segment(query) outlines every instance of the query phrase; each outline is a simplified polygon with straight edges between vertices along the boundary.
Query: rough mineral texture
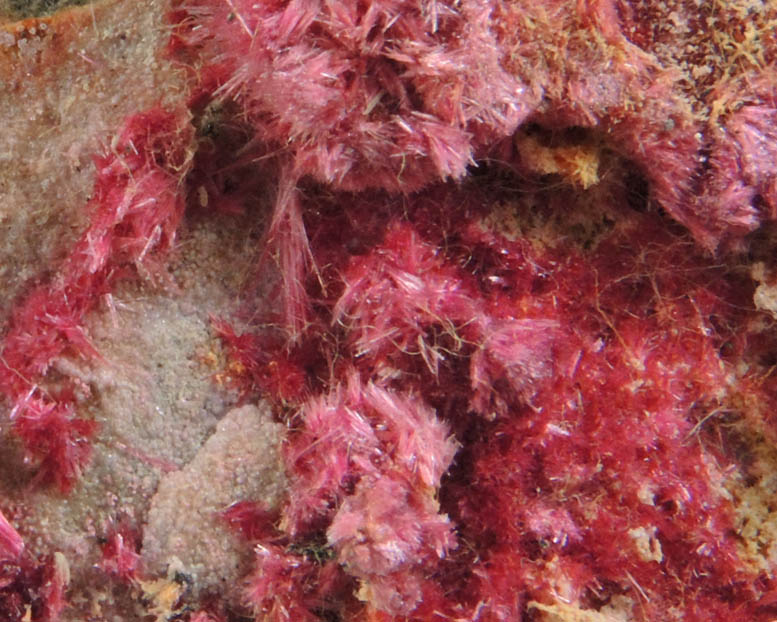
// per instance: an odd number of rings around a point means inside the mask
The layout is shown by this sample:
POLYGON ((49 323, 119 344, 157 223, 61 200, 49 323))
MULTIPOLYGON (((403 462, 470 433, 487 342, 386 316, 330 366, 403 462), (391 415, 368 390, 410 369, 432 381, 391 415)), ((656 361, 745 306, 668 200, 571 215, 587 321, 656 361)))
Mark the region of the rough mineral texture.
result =
POLYGON ((770 622, 777 614, 777 328, 777 86, 777 4, 772 0, 701 2, 693 0, 110 0, 69 9, 55 2, 0 3, 0 223, 0 615, 10 622, 94 621, 279 622, 605 621, 770 622))
POLYGON ((261 501, 269 508, 275 507, 281 499, 285 486, 278 448, 283 428, 271 421, 271 414, 266 405, 241 407, 228 412, 219 422, 214 432, 184 468, 170 473, 161 480, 150 505, 147 522, 144 527, 143 556, 149 571, 164 574, 170 565, 189 576, 198 589, 229 589, 245 572, 245 551, 236 535, 230 532, 221 514, 231 506, 246 499, 261 501))

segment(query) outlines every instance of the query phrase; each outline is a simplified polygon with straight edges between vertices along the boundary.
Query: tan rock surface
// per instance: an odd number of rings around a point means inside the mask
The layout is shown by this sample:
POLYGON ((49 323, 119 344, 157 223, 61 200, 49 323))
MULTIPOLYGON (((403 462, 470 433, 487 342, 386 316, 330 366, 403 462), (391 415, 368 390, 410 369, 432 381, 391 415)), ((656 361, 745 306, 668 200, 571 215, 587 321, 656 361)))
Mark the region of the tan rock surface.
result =
POLYGON ((285 487, 278 446, 283 435, 283 426, 272 422, 267 404, 249 405, 231 410, 218 424, 216 430, 186 467, 163 477, 152 500, 144 532, 143 555, 148 567, 163 575, 171 566, 186 574, 198 589, 223 588, 227 590, 246 574, 246 549, 230 531, 218 514, 236 502, 244 500, 262 501, 266 507, 274 507, 281 501, 285 487))

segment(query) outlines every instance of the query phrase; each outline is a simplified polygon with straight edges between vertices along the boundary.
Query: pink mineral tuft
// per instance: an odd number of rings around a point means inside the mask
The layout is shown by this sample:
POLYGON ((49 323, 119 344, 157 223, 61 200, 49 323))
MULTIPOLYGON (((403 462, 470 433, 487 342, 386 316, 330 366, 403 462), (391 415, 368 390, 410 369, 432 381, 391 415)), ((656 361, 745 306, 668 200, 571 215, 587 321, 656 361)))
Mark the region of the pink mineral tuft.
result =
POLYGON ((138 578, 137 574, 141 566, 140 550, 142 539, 137 529, 133 528, 127 519, 123 519, 114 524, 111 524, 101 546, 102 558, 98 565, 100 569, 124 582, 130 582, 138 578))
POLYGON ((552 374, 552 344, 558 337, 559 324, 552 320, 523 319, 519 320, 500 320, 485 323, 481 330, 482 342, 470 359, 470 380, 472 391, 471 408, 484 415, 507 414, 509 402, 529 400, 536 390, 537 385, 552 374), (501 396, 493 387, 502 387, 501 396))
POLYGON ((382 473, 392 472, 403 475, 408 490, 433 491, 439 487, 441 478, 450 465, 457 448, 449 433, 447 426, 438 420, 432 410, 422 404, 417 396, 404 396, 369 383, 365 387, 356 374, 351 373, 345 386, 340 387, 325 398, 314 398, 302 406, 304 429, 291 437, 286 456, 289 467, 294 474, 296 485, 284 514, 285 529, 293 535, 303 533, 319 520, 331 518, 340 502, 348 496, 350 488, 360 480, 379 481, 382 473))
POLYGON ((306 603, 305 584, 312 574, 313 569, 310 563, 300 557, 282 552, 279 548, 272 546, 256 546, 256 569, 247 579, 244 593, 246 602, 251 606, 256 615, 270 622, 285 622, 289 620, 298 620, 302 622, 314 622, 318 619, 309 609, 306 603))
POLYGON ((357 388, 363 396, 365 405, 374 411, 376 415, 377 436, 388 450, 395 466, 401 468, 422 486, 432 490, 439 487, 442 477, 448 469, 458 448, 456 443, 451 437, 449 427, 438 419, 433 411, 415 396, 404 396, 381 388, 372 383, 364 387, 357 388))
POLYGON ((70 354, 91 357, 98 356, 82 328, 85 316, 123 275, 134 273, 147 277, 161 273, 159 259, 171 249, 185 204, 178 188, 188 166, 188 153, 191 134, 186 113, 174 113, 156 109, 129 117, 107 154, 96 158, 97 175, 90 204, 91 222, 59 269, 55 278, 34 288, 13 308, 9 327, 0 346, 0 389, 13 404, 11 416, 16 431, 24 442, 29 458, 39 465, 42 480, 56 483, 61 490, 69 490, 89 459, 89 440, 96 428, 95 422, 77 417, 72 387, 46 390, 45 372, 58 357, 70 354))
POLYGON ((742 177, 752 188, 751 192, 758 192, 766 204, 767 212, 763 216, 771 220, 777 219, 777 176, 774 172, 773 163, 777 156, 777 108, 773 105, 752 105, 743 107, 732 115, 726 127, 739 146, 742 177))
POLYGON ((221 513, 220 517, 236 532, 248 541, 269 540, 276 534, 275 524, 278 519, 278 512, 267 508, 260 502, 240 501, 233 504, 221 513))
POLYGON ((12 524, 8 520, 2 512, 0 512, 0 558, 7 560, 18 560, 21 556, 24 550, 24 541, 12 524))
POLYGON ((237 2, 223 5, 206 2, 181 2, 176 15, 181 22, 172 46, 179 55, 184 48, 197 55, 204 68, 221 76, 220 92, 239 100, 262 139, 283 144, 293 154, 295 171, 345 189, 384 188, 408 191, 439 178, 460 177, 471 162, 472 151, 489 140, 509 135, 526 116, 531 108, 517 81, 499 65, 499 45, 489 28, 490 5, 477 2, 459 4, 407 0, 365 6, 353 1, 343 3, 291 2, 284 4, 237 2))
POLYGON ((382 477, 376 481, 364 480, 358 485, 354 494, 348 497, 336 514, 327 532, 329 542, 338 552, 338 558, 355 576, 386 575, 416 565, 425 558, 443 557, 455 544, 449 520, 444 516, 439 514, 434 500, 425 493, 415 491, 402 480, 389 477, 382 477))
POLYGON ((362 480, 353 495, 347 498, 335 516, 327 532, 328 541, 337 553, 337 558, 349 573, 361 580, 364 595, 372 606, 391 615, 406 615, 413 611, 421 599, 420 580, 425 560, 443 558, 451 548, 456 548, 451 523, 446 516, 439 514, 436 502, 426 494, 414 491, 405 481, 384 477, 376 481, 362 480))

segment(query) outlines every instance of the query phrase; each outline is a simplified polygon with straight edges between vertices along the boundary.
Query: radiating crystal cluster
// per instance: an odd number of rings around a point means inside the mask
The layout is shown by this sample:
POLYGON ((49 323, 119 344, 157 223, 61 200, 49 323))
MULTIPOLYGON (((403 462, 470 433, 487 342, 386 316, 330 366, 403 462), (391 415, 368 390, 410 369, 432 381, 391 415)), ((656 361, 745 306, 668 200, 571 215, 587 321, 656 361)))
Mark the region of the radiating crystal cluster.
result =
MULTIPOLYGON (((132 116, 98 165, 89 226, 55 276, 35 288, 17 305, 4 335, 0 387, 9 399, 15 429, 42 476, 67 489, 87 459, 92 422, 76 415, 73 380, 46 376, 52 361, 67 350, 98 358, 82 328, 84 318, 119 279, 160 277, 186 205, 225 217, 254 208, 259 178, 274 179, 274 204, 240 314, 212 321, 232 360, 230 380, 246 400, 267 399, 288 430, 282 450, 289 486, 278 512, 246 498, 220 514, 254 553, 253 569, 242 583, 179 612, 197 622, 252 616, 258 620, 647 620, 772 620, 777 600, 772 512, 752 501, 775 457, 775 342, 772 316, 755 306, 751 263, 758 257, 759 301, 773 282, 773 230, 777 206, 774 5, 756 1, 732 3, 460 0, 332 1, 185 0, 174 6, 169 53, 190 73, 190 90, 178 111, 150 110, 132 116), (259 290, 279 304, 256 305, 259 290)), ((53 560, 34 566, 12 524, 2 521, 0 551, 17 574, 0 585, 0 606, 17 620, 31 602, 39 619, 54 619, 62 606, 63 569, 53 560)), ((138 534, 121 523, 104 543, 102 569, 116 580, 144 582, 138 534)))

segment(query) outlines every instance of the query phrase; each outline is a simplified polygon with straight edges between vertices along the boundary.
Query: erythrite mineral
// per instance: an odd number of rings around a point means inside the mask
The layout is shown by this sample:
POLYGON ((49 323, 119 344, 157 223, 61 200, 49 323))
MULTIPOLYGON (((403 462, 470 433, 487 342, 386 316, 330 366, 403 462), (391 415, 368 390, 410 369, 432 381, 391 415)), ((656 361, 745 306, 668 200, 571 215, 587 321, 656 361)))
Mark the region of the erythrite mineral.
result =
MULTIPOLYGON (((96 164, 87 220, 70 248, 13 305, 2 337, 0 379, 18 455, 37 470, 32 483, 68 491, 90 477, 91 439, 131 455, 155 475, 111 473, 103 480, 127 482, 128 501, 115 494, 110 519, 80 545, 90 563, 25 545, 27 535, 46 538, 34 501, 17 502, 0 516, 0 610, 7 620, 103 619, 102 607, 123 619, 315 621, 764 621, 777 617, 777 518, 770 499, 777 491, 777 364, 774 318, 777 125, 777 5, 768 1, 692 2, 433 0, 321 1, 182 0, 167 8, 170 36, 163 54, 186 86, 176 100, 138 110, 126 117, 96 164), (168 436, 143 441, 123 408, 94 417, 93 403, 112 391, 100 369, 115 367, 89 333, 102 313, 123 336, 113 294, 168 318, 131 287, 196 290, 206 239, 217 247, 251 247, 252 263, 214 290, 230 301, 213 310, 199 356, 223 405, 217 425, 199 392, 202 415, 173 425, 147 418, 141 423, 168 436), (89 580, 111 585, 111 597, 89 593, 89 580), (244 222, 262 223, 260 235, 240 235, 244 222), (156 488, 150 507, 138 500, 156 488), (226 413, 235 398, 247 404, 226 413)), ((155 357, 139 344, 136 359, 155 357)))

